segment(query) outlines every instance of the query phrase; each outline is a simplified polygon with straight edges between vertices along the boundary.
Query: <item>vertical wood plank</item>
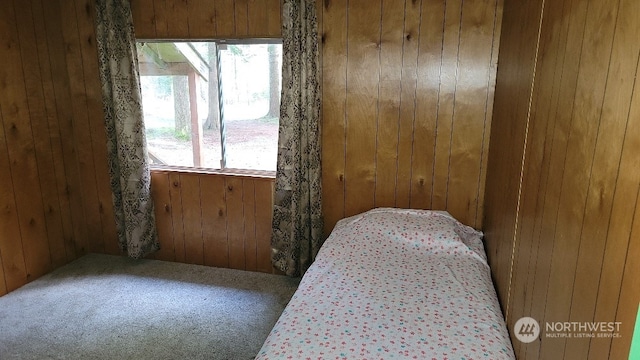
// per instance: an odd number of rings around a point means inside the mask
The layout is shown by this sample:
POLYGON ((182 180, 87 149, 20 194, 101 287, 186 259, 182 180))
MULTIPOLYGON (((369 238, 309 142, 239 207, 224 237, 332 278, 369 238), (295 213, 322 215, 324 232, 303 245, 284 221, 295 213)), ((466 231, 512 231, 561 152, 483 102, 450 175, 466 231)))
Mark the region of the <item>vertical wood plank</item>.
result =
MULTIPOLYGON (((263 0, 248 0, 248 2, 246 3, 248 10, 247 17, 248 15, 248 30, 249 34, 255 35, 259 34, 268 35, 268 28, 269 20, 268 5, 267 1, 263 0)), ((245 4, 239 3, 236 1, 236 6, 245 4)))
POLYGON ((271 247, 270 243, 271 239, 273 198, 273 188, 274 182, 271 178, 266 180, 260 180, 255 182, 255 195, 256 207, 255 211, 256 217, 256 248, 257 258, 256 263, 257 271, 268 273, 272 273, 271 254, 271 247))
POLYGON ((182 185, 179 173, 172 172, 169 174, 170 188, 171 212, 173 228, 173 237, 175 253, 175 262, 186 262, 185 249, 185 236, 182 201, 182 185))
MULTIPOLYGON (((266 34, 271 37, 282 37, 282 19, 281 17, 282 13, 281 4, 281 0, 266 0, 267 2, 268 25, 266 34)), ((321 14, 317 14, 319 19, 321 16, 321 14)), ((318 9, 322 9, 321 5, 318 9)))
POLYGON ((322 39, 323 75, 322 98, 322 126, 323 130, 322 141, 322 149, 323 167, 322 172, 323 200, 323 209, 325 220, 325 234, 328 234, 338 220, 344 217, 344 195, 345 186, 344 181, 346 151, 345 150, 345 134, 346 98, 347 86, 346 77, 348 52, 347 43, 347 25, 348 17, 346 2, 330 1, 324 0, 322 39))
POLYGON ((493 118, 490 136, 491 145, 487 163, 487 185, 485 193, 485 201, 486 207, 483 221, 487 254, 499 299, 508 322, 509 282, 514 231, 516 219, 512 216, 517 210, 519 178, 517 171, 522 161, 526 124, 528 101, 531 89, 530 85, 534 78, 535 45, 538 35, 538 27, 542 6, 542 0, 537 2, 528 2, 526 8, 510 1, 505 1, 504 8, 504 20, 502 27, 507 30, 500 35, 500 69, 497 73, 493 118), (516 33, 515 28, 522 29, 516 33))
POLYGON ((435 146, 437 131, 440 86, 442 79, 441 75, 442 69, 445 21, 445 3, 434 1, 422 1, 420 32, 417 39, 419 49, 417 66, 418 78, 417 84, 414 135, 415 139, 413 148, 411 190, 410 207, 415 208, 421 208, 426 209, 431 208, 434 176, 435 146))
POLYGON ((412 162, 414 158, 413 149, 415 141, 423 141, 415 136, 416 124, 415 120, 416 114, 417 66, 418 56, 420 17, 420 2, 415 1, 407 2, 405 6, 404 37, 402 60, 401 65, 402 71, 399 130, 398 161, 396 193, 396 207, 408 208, 411 204, 412 162))
POLYGON ((210 266, 221 267, 225 268, 229 266, 229 249, 227 239, 227 213, 225 177, 216 175, 217 176, 208 176, 201 178, 202 213, 203 221, 204 255, 204 264, 210 266))
MULTIPOLYGON (((596 141, 593 158, 593 164, 589 181, 573 288, 570 321, 592 321, 595 308, 598 289, 594 285, 594 279, 598 277, 602 268, 607 232, 611 216, 612 206, 617 179, 621 163, 621 156, 625 135, 629 128, 629 117, 634 81, 628 74, 636 72, 640 44, 633 39, 640 30, 640 23, 632 11, 640 11, 640 4, 620 2, 622 6, 630 6, 621 8, 617 17, 618 23, 612 36, 613 43, 603 104, 600 110, 596 141)), ((573 341, 567 341, 565 353, 584 359, 588 358, 590 339, 577 339, 573 341)))
POLYGON ((395 207, 395 196, 397 164, 398 130, 402 68, 398 65, 402 63, 402 45, 405 37, 404 32, 404 4, 394 3, 390 1, 383 1, 381 25, 382 29, 380 36, 380 71, 379 112, 376 139, 376 150, 375 207, 395 207))
POLYGON ((66 190, 67 177, 66 179, 63 147, 60 135, 60 123, 57 115, 55 90, 52 72, 52 58, 57 55, 54 50, 49 49, 55 45, 49 43, 47 36, 47 25, 45 19, 42 0, 32 1, 33 9, 33 16, 37 41, 38 55, 40 70, 42 76, 41 85, 43 89, 47 127, 54 170, 55 186, 55 195, 57 200, 62 230, 62 237, 59 241, 61 258, 52 254, 52 264, 54 268, 59 266, 75 258, 75 254, 67 251, 67 242, 73 238, 73 227, 70 200, 66 190))
POLYGON ((481 229, 484 228, 484 212, 485 196, 489 151, 491 126, 492 124, 497 76, 497 66, 501 31, 502 27, 503 7, 504 0, 496 0, 496 7, 495 22, 493 36, 493 42, 491 62, 491 67, 487 103, 487 112, 485 118, 485 128, 483 131, 483 144, 482 157, 480 166, 481 170, 478 193, 478 209, 475 222, 477 227, 481 229))
MULTIPOLYGON (((260 180, 250 179, 242 179, 243 193, 243 202, 244 224, 244 246, 245 270, 250 271, 257 271, 257 254, 256 231, 256 205, 255 182, 260 180)), ((261 203, 260 206, 264 206, 261 203)))
POLYGON ((167 8, 170 15, 167 18, 167 31, 171 38, 186 39, 190 37, 190 24, 188 14, 189 0, 173 0, 167 2, 167 8))
MULTIPOLYGON (((543 205, 543 195, 546 188, 549 169, 549 161, 551 148, 546 140, 553 138, 553 130, 554 122, 549 117, 551 110, 555 111, 561 71, 555 71, 561 67, 559 51, 559 45, 562 39, 566 39, 567 25, 557 29, 548 29, 541 32, 539 56, 534 87, 537 91, 533 93, 531 115, 522 187, 521 214, 519 220, 519 237, 513 266, 511 300, 507 311, 512 322, 524 316, 531 316, 533 287, 536 273, 535 268, 539 265, 546 264, 539 257, 540 244, 542 240, 538 235, 543 205)), ((553 2, 545 11, 551 13, 563 10, 563 2, 553 2)), ((521 354, 538 344, 526 345, 516 342, 514 347, 521 349, 521 354)))
POLYGON ((81 186, 83 205, 88 233, 91 234, 91 239, 76 239, 78 248, 76 252, 83 254, 89 251, 88 244, 104 244, 103 226, 99 207, 100 201, 96 176, 96 169, 94 161, 91 134, 91 124, 89 118, 88 97, 84 74, 84 65, 82 57, 82 46, 80 34, 80 30, 74 1, 61 2, 62 25, 66 51, 67 70, 72 98, 75 100, 71 102, 73 114, 73 128, 76 150, 76 154, 79 167, 79 175, 82 180, 81 186))
MULTIPOLYGON (((608 72, 602 70, 608 68, 612 38, 617 10, 617 6, 607 6, 604 1, 591 1, 588 8, 585 32, 582 41, 582 56, 590 60, 580 62, 579 75, 576 91, 566 158, 564 164, 565 171, 563 176, 557 221, 559 225, 556 229, 551 268, 553 276, 549 277, 545 319, 552 321, 568 321, 580 242, 580 234, 585 210, 588 187, 597 132, 599 111, 603 103, 605 87, 608 72)), ((565 351, 566 339, 551 339, 542 346, 540 356, 545 358, 565 351)))
POLYGON ((155 15, 155 25, 156 37, 159 39, 171 39, 172 37, 169 31, 169 18, 171 15, 168 2, 173 0, 153 0, 153 7, 155 15))
POLYGON ((42 200, 45 213, 46 244, 49 249, 52 268, 66 263, 66 254, 64 242, 64 234, 62 224, 62 216, 57 191, 57 180, 55 176, 56 172, 48 125, 48 116, 44 101, 43 78, 40 68, 40 64, 45 62, 39 56, 41 51, 38 47, 38 42, 36 38, 34 18, 31 2, 27 3, 21 2, 21 6, 17 7, 16 17, 26 92, 27 96, 28 110, 34 141, 35 156, 38 174, 47 174, 47 176, 39 176, 39 184, 42 194, 42 200))
POLYGON ((216 33, 219 38, 227 38, 235 36, 235 0, 216 0, 214 3, 215 8, 216 22, 216 33))
POLYGON ((229 247, 229 267, 233 269, 244 269, 246 265, 245 261, 244 238, 244 225, 243 192, 242 179, 234 177, 226 177, 226 189, 227 211, 228 220, 227 227, 227 235, 229 247))
POLYGON ((136 38, 147 39, 151 39, 156 37, 156 22, 154 0, 133 0, 131 3, 131 8, 136 38))
POLYGON ((379 50, 381 7, 381 1, 352 0, 348 3, 350 16, 347 30, 348 34, 349 58, 347 65, 347 81, 349 90, 346 97, 346 108, 347 118, 346 125, 345 198, 345 214, 349 216, 371 209, 374 205, 375 183, 375 138, 378 112, 377 105, 379 79, 380 73, 379 50))
POLYGON ((485 127, 488 90, 488 86, 491 75, 491 55, 493 40, 493 29, 496 9, 495 2, 464 2, 461 18, 461 28, 458 73, 458 80, 456 85, 454 121, 452 131, 449 189, 447 209, 453 216, 464 223, 477 227, 475 220, 478 204, 478 183, 483 144, 483 134, 485 127))
POLYGON ((107 250, 112 254, 117 254, 118 250, 116 246, 117 238, 114 215, 112 195, 108 174, 108 158, 106 145, 106 130, 104 124, 104 118, 102 98, 102 87, 99 76, 97 49, 95 38, 95 3, 91 0, 75 0, 79 34, 85 86, 84 89, 88 114, 87 118, 90 131, 91 146, 96 174, 95 178, 98 194, 98 210, 101 219, 103 238, 89 244, 93 246, 93 251, 107 250))
POLYGON ((2 254, 0 250, 0 296, 6 295, 8 291, 5 280, 4 268, 3 267, 2 254))
POLYGON ((24 256, 28 279, 36 278, 45 274, 51 269, 51 262, 47 236, 42 196, 37 165, 35 143, 30 124, 28 98, 23 69, 24 65, 21 56, 17 20, 13 5, 5 7, 5 21, 0 24, 0 38, 7 39, 4 46, 0 47, 0 58, 4 59, 3 65, 0 69, 1 89, 0 105, 4 126, 4 135, 8 150, 12 177, 21 235, 23 240, 24 256))
MULTIPOLYGON (((26 265, 24 261, 23 240, 20 231, 14 188, 11 171, 8 147, 4 130, 4 126, 0 126, 0 168, 5 170, 0 172, 0 232, 4 235, 0 242, 0 255, 2 256, 3 268, 3 281, 6 285, 7 291, 12 291, 26 283, 27 275, 26 265)), ((3 108, 0 102, 0 125, 3 124, 3 108)), ((4 22, 6 13, 2 13, 1 17, 3 20, 0 24, 4 22)), ((2 31, 2 25, 0 25, 0 31, 2 31)))
POLYGON ((458 73, 460 69, 459 56, 461 32, 460 34, 462 7, 462 0, 447 1, 446 5, 443 42, 440 75, 440 84, 438 100, 434 163, 433 193, 431 207, 435 209, 447 209, 451 163, 451 152, 452 132, 455 113, 455 101, 458 73))
POLYGON ((216 36, 216 18, 214 2, 207 0, 190 0, 188 5, 189 33, 191 39, 201 39, 212 38, 216 36))
MULTIPOLYGON (((584 33, 586 18, 586 4, 575 1, 566 1, 564 10, 572 15, 563 19, 560 14, 555 14, 563 23, 568 22, 567 36, 560 48, 565 51, 562 55, 564 60, 559 70, 562 74, 559 79, 558 102, 551 115, 555 123, 552 139, 552 149, 549 160, 549 175, 546 186, 547 191, 544 196, 544 206, 541 221, 539 236, 541 240, 537 262, 534 283, 531 316, 538 319, 546 319, 546 312, 549 278, 552 273, 551 263, 554 253, 554 235, 557 227, 561 193, 559 184, 565 171, 564 162, 568 149, 568 140, 571 123, 571 118, 578 79, 578 71, 581 54, 581 40, 584 33)), ((549 342, 545 342, 527 350, 527 356, 537 358, 549 342)))
MULTIPOLYGON (((626 258, 628 264, 632 249, 637 252, 637 247, 630 245, 637 241, 638 227, 638 207, 640 183, 640 170, 637 165, 637 155, 640 151, 640 83, 636 78, 634 86, 625 134, 622 152, 615 189, 609 226, 607 230, 607 234, 597 291, 597 298, 593 321, 610 321, 629 310, 628 307, 616 314, 619 301, 626 303, 630 300, 621 297, 623 289, 626 297, 633 288, 622 288, 623 285, 634 286, 622 283, 625 272, 625 264, 620 260, 626 258)), ((611 339, 601 338, 591 340, 588 359, 606 358, 611 350, 611 339)), ((636 4, 630 5, 629 1, 623 1, 620 8, 622 19, 621 26, 633 33, 637 19, 631 20, 632 13, 626 13, 635 8, 636 4)), ((635 42, 622 44, 620 50, 625 53, 636 46, 635 42)), ((635 74, 640 76, 640 71, 638 67, 640 56, 636 53, 635 57, 636 63, 635 74)), ((631 61, 630 52, 624 61, 631 61)), ((621 319, 625 322, 632 318, 621 319)), ((637 308, 637 297, 634 304, 637 308)))
MULTIPOLYGON (((80 247, 79 242, 87 237, 87 230, 84 207, 82 200, 82 188, 73 130, 73 111, 71 101, 71 93, 69 79, 67 75, 65 41, 63 37, 62 16, 44 16, 47 38, 47 42, 50 47, 50 54, 49 58, 58 126, 57 137, 61 144, 65 176, 66 180, 58 184, 62 199, 68 199, 71 212, 71 223, 74 235, 65 238, 67 261, 75 259, 77 255, 76 251, 80 247)), ((43 14, 62 14, 57 1, 43 1, 43 14)), ((52 142, 56 137, 52 133, 52 142)))
POLYGON ((204 261, 202 221, 202 210, 200 187, 200 175, 196 174, 181 174, 180 179, 182 194, 182 214, 184 233, 185 263, 202 265, 204 261))
POLYGON ((151 171, 151 195, 153 200, 156 220, 156 225, 158 236, 158 240, 160 244, 160 250, 154 255, 155 259, 167 261, 175 261, 175 245, 173 239, 173 228, 170 189, 171 187, 168 173, 157 171, 151 171))
POLYGON ((246 37, 249 33, 248 5, 249 0, 235 0, 235 35, 238 37, 246 37))
MULTIPOLYGON (((629 241, 623 277, 621 282, 620 295, 618 303, 615 321, 621 323, 619 332, 623 336, 612 339, 608 359, 618 359, 631 358, 630 351, 632 336, 627 334, 633 334, 634 330, 634 323, 633 319, 637 319, 638 305, 638 299, 640 299, 640 278, 638 278, 637 273, 640 268, 640 241, 629 241)), ((640 213, 636 210, 631 233, 629 239, 636 239, 640 238, 640 213)), ((635 207, 636 209, 640 208, 640 197, 638 197, 635 207)), ((638 334, 634 334, 633 336, 638 336, 638 334)))

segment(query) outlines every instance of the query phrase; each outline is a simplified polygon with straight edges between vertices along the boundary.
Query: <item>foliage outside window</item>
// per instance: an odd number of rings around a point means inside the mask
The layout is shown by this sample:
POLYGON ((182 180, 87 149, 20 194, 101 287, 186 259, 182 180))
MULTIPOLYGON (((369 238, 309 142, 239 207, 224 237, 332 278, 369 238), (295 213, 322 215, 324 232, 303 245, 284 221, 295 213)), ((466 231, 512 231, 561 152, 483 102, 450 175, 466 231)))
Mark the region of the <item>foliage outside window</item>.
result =
POLYGON ((216 169, 238 169, 275 171, 276 165, 281 79, 282 46, 278 43, 252 41, 248 42, 216 41, 197 42, 175 41, 170 42, 150 41, 139 41, 137 45, 144 115, 149 157, 154 166, 172 166, 216 169))

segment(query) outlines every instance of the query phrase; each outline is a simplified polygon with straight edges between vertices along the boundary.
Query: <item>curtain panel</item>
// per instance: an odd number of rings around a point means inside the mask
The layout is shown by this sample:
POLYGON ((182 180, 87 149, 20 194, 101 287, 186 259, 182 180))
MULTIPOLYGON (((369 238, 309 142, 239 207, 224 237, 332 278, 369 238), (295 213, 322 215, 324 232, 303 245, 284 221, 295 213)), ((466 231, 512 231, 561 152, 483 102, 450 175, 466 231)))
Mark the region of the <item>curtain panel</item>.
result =
POLYGON ((274 266, 290 276, 301 276, 313 261, 321 245, 322 235, 320 112, 321 101, 320 94, 319 59, 317 21, 315 0, 284 0, 282 10, 283 53, 282 82, 278 151, 272 231, 272 262, 274 266))
POLYGON ((98 51, 100 73, 107 140, 110 183, 113 194, 114 208, 120 249, 133 258, 140 258, 159 249, 150 186, 151 181, 144 127, 136 48, 132 17, 129 0, 96 0, 96 36, 98 51))

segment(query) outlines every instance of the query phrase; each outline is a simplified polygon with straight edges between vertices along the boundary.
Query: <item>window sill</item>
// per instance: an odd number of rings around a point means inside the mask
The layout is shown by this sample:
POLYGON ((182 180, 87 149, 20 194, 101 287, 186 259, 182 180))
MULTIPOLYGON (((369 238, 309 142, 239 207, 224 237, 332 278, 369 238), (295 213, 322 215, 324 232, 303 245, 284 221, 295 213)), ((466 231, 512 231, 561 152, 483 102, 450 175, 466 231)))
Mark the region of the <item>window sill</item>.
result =
POLYGON ((152 172, 165 172, 186 173, 206 175, 216 175, 231 176, 253 178, 275 179, 276 171, 242 169, 214 169, 202 168, 186 167, 163 165, 152 165, 150 168, 152 172))

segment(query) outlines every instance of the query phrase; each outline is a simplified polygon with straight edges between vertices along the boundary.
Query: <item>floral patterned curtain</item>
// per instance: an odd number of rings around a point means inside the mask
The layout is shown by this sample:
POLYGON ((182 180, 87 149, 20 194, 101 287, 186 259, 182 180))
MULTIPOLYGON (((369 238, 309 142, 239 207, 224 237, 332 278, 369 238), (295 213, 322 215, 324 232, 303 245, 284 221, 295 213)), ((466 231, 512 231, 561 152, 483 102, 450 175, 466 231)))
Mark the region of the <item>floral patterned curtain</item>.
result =
POLYGON ((150 190, 150 172, 147 157, 147 148, 143 120, 135 38, 129 0, 96 0, 96 37, 98 49, 100 75, 102 83, 102 92, 109 160, 110 183, 112 188, 119 245, 130 257, 139 258, 159 249, 155 224, 154 210, 150 190))
POLYGON ((282 17, 283 49, 282 90, 281 101, 277 168, 272 230, 272 261, 274 266, 290 276, 299 276, 303 274, 316 256, 322 241, 321 186, 320 102, 319 56, 316 9, 315 0, 284 0, 282 17))

